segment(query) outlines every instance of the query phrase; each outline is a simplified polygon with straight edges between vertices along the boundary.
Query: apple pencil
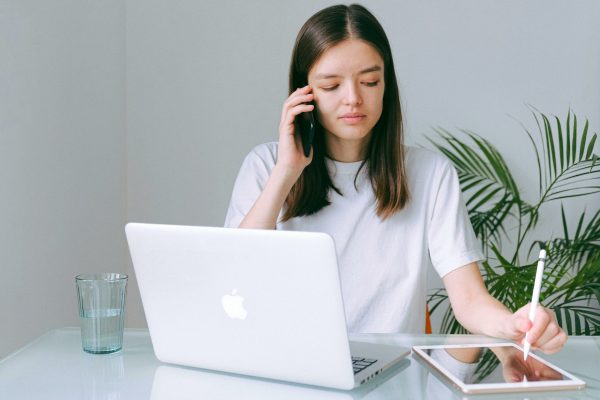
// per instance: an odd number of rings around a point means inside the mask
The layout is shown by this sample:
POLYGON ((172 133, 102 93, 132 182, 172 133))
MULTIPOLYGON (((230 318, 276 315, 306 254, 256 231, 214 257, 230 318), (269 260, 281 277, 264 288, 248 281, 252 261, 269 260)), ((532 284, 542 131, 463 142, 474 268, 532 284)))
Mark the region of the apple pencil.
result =
MULTIPOLYGON (((538 305, 541 286, 544 267, 546 256, 546 251, 543 249, 541 249, 539 255, 534 284, 532 298, 529 311, 529 320, 533 323, 535 319, 536 310, 538 305)), ((530 349, 531 345, 527 337, 529 333, 526 333, 524 347, 524 360, 526 360, 528 356, 530 349)))

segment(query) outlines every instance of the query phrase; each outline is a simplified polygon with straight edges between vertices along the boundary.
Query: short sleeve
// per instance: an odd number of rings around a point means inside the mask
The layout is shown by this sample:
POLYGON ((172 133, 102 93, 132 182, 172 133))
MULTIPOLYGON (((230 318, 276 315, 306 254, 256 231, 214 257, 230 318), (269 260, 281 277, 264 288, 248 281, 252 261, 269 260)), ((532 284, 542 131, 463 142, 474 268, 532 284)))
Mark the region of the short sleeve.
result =
POLYGON ((442 277, 453 270, 463 266, 483 259, 479 244, 473 231, 463 199, 456 170, 450 162, 444 158, 440 166, 440 172, 437 186, 432 187, 432 191, 435 195, 428 234, 428 244, 430 257, 433 265, 438 274, 442 277))
POLYGON ((225 220, 224 227, 233 228, 237 228, 254 204, 264 188, 275 162, 276 148, 269 144, 265 144, 255 147, 245 158, 240 169, 234 185, 230 202, 225 220))

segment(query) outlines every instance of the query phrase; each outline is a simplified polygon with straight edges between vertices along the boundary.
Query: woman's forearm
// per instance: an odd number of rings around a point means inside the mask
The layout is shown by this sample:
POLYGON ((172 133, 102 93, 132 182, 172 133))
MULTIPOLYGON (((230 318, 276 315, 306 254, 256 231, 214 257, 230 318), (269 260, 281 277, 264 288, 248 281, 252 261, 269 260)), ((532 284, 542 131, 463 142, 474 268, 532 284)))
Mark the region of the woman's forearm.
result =
POLYGON ((457 307, 453 307, 457 319, 465 329, 474 334, 482 334, 494 337, 506 338, 513 332, 508 332, 509 321, 512 315, 508 308, 501 303, 486 292, 479 294, 470 301, 468 306, 457 307))
POLYGON ((262 192, 248 213, 239 225, 239 228, 266 229, 275 229, 279 214, 291 189, 298 178, 297 173, 286 171, 285 169, 275 166, 262 192))
POLYGON ((477 263, 471 263, 449 273, 443 278, 455 316, 464 328, 473 333, 506 338, 513 336, 513 331, 509 332, 511 313, 504 305, 489 294, 482 279, 477 263))

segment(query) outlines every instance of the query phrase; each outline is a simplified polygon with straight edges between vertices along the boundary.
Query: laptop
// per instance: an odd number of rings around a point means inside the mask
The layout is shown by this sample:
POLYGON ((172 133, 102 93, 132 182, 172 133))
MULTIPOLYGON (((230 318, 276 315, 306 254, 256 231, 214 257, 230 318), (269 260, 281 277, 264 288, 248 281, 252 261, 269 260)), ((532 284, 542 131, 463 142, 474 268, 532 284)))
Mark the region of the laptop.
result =
POLYGON ((155 355, 161 362, 304 384, 349 390, 367 382, 411 353, 409 348, 349 341, 347 330, 334 242, 329 235, 321 233, 128 223, 125 230, 155 355))

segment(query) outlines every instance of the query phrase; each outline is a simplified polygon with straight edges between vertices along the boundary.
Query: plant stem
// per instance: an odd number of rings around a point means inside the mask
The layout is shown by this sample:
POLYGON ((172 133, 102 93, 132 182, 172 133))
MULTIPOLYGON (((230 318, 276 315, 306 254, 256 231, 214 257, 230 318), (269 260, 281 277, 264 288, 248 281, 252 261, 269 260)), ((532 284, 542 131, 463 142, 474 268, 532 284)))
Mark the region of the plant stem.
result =
MULTIPOLYGON (((543 198, 533 209, 527 226, 523 232, 522 236, 518 236, 518 241, 514 256, 511 262, 514 265, 517 260, 520 248, 527 234, 532 227, 535 226, 534 221, 540 207, 543 202, 543 198)), ((521 227, 520 221, 521 223, 521 213, 520 211, 519 220, 519 232, 521 227)), ((545 196, 547 194, 544 194, 544 198, 545 196)))
MULTIPOLYGON (((518 209, 519 213, 518 218, 518 234, 517 236, 518 240, 517 244, 517 248, 515 252, 511 261, 511 264, 514 265, 518 260, 518 253, 520 245, 522 241, 521 233, 522 221, 522 205, 519 201, 518 205, 518 209)), ((524 234, 523 237, 524 239, 524 234)))

